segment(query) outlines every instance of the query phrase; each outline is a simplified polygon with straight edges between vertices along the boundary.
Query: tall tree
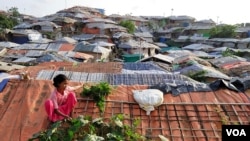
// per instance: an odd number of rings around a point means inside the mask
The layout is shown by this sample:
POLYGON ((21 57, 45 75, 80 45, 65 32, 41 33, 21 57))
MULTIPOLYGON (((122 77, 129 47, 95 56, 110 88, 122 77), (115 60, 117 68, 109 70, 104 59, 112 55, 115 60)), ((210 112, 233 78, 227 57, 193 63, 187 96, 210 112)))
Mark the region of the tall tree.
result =
POLYGON ((236 34, 235 30, 236 28, 236 26, 230 25, 219 25, 215 27, 211 29, 210 28, 209 35, 210 33, 210 38, 234 38, 236 34))
POLYGON ((10 7, 12 8, 8 9, 8 13, 10 13, 12 17, 14 17, 18 18, 20 15, 20 14, 17 7, 10 7))
POLYGON ((4 15, 1 15, 0 13, 0 29, 2 29, 9 28, 9 29, 13 28, 14 24, 12 20, 11 19, 4 15))
POLYGON ((128 32, 130 33, 134 33, 135 29, 135 25, 132 21, 126 20, 122 21, 118 24, 120 25, 126 28, 127 28, 128 32))
POLYGON ((19 13, 18 8, 14 7, 13 7, 9 9, 8 12, 10 15, 10 17, 9 17, 13 22, 14 25, 17 25, 19 23, 21 14, 19 13))

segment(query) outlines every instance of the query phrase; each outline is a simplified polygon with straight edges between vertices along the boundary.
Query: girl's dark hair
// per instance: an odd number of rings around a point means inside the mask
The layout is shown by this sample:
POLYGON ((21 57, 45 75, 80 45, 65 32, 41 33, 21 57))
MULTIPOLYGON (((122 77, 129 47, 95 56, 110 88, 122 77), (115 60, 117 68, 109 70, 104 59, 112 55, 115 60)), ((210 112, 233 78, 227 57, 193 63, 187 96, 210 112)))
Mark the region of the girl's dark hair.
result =
POLYGON ((56 88, 60 86, 58 85, 66 80, 68 80, 67 76, 66 76, 63 74, 59 74, 53 78, 53 84, 56 88))

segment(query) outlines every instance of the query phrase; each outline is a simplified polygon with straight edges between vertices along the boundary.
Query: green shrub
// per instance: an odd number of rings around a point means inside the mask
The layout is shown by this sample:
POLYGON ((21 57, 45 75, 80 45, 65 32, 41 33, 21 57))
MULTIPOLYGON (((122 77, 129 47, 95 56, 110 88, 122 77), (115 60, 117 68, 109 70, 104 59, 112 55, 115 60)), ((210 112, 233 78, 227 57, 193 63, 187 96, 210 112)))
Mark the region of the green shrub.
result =
POLYGON ((105 107, 105 97, 109 95, 110 94, 112 89, 110 85, 106 82, 100 82, 99 84, 93 85, 89 87, 87 86, 83 87, 83 91, 81 92, 81 96, 83 97, 87 96, 93 98, 94 102, 95 100, 96 105, 100 110, 103 114, 105 107))

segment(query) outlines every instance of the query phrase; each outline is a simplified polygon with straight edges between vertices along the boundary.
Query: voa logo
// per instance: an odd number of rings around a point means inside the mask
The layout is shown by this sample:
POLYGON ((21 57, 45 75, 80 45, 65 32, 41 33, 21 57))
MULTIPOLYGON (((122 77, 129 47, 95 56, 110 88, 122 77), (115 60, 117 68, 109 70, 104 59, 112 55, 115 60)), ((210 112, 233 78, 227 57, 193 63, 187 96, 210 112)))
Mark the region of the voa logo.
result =
POLYGON ((246 136, 246 133, 244 129, 226 129, 226 132, 228 136, 246 136))

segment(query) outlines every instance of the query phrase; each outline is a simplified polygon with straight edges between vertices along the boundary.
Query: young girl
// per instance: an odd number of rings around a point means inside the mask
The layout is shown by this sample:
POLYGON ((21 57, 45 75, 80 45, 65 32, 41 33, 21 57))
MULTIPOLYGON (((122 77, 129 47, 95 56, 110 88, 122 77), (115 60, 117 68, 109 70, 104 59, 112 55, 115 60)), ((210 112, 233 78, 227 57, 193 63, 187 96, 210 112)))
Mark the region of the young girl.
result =
POLYGON ((50 121, 51 120, 53 122, 64 119, 71 119, 70 114, 72 111, 77 101, 74 91, 75 90, 82 87, 82 85, 80 86, 72 87, 68 86, 68 79, 65 75, 62 74, 56 75, 53 80, 53 85, 55 86, 55 90, 51 93, 51 95, 49 99, 45 101, 45 109, 48 115, 50 121))

